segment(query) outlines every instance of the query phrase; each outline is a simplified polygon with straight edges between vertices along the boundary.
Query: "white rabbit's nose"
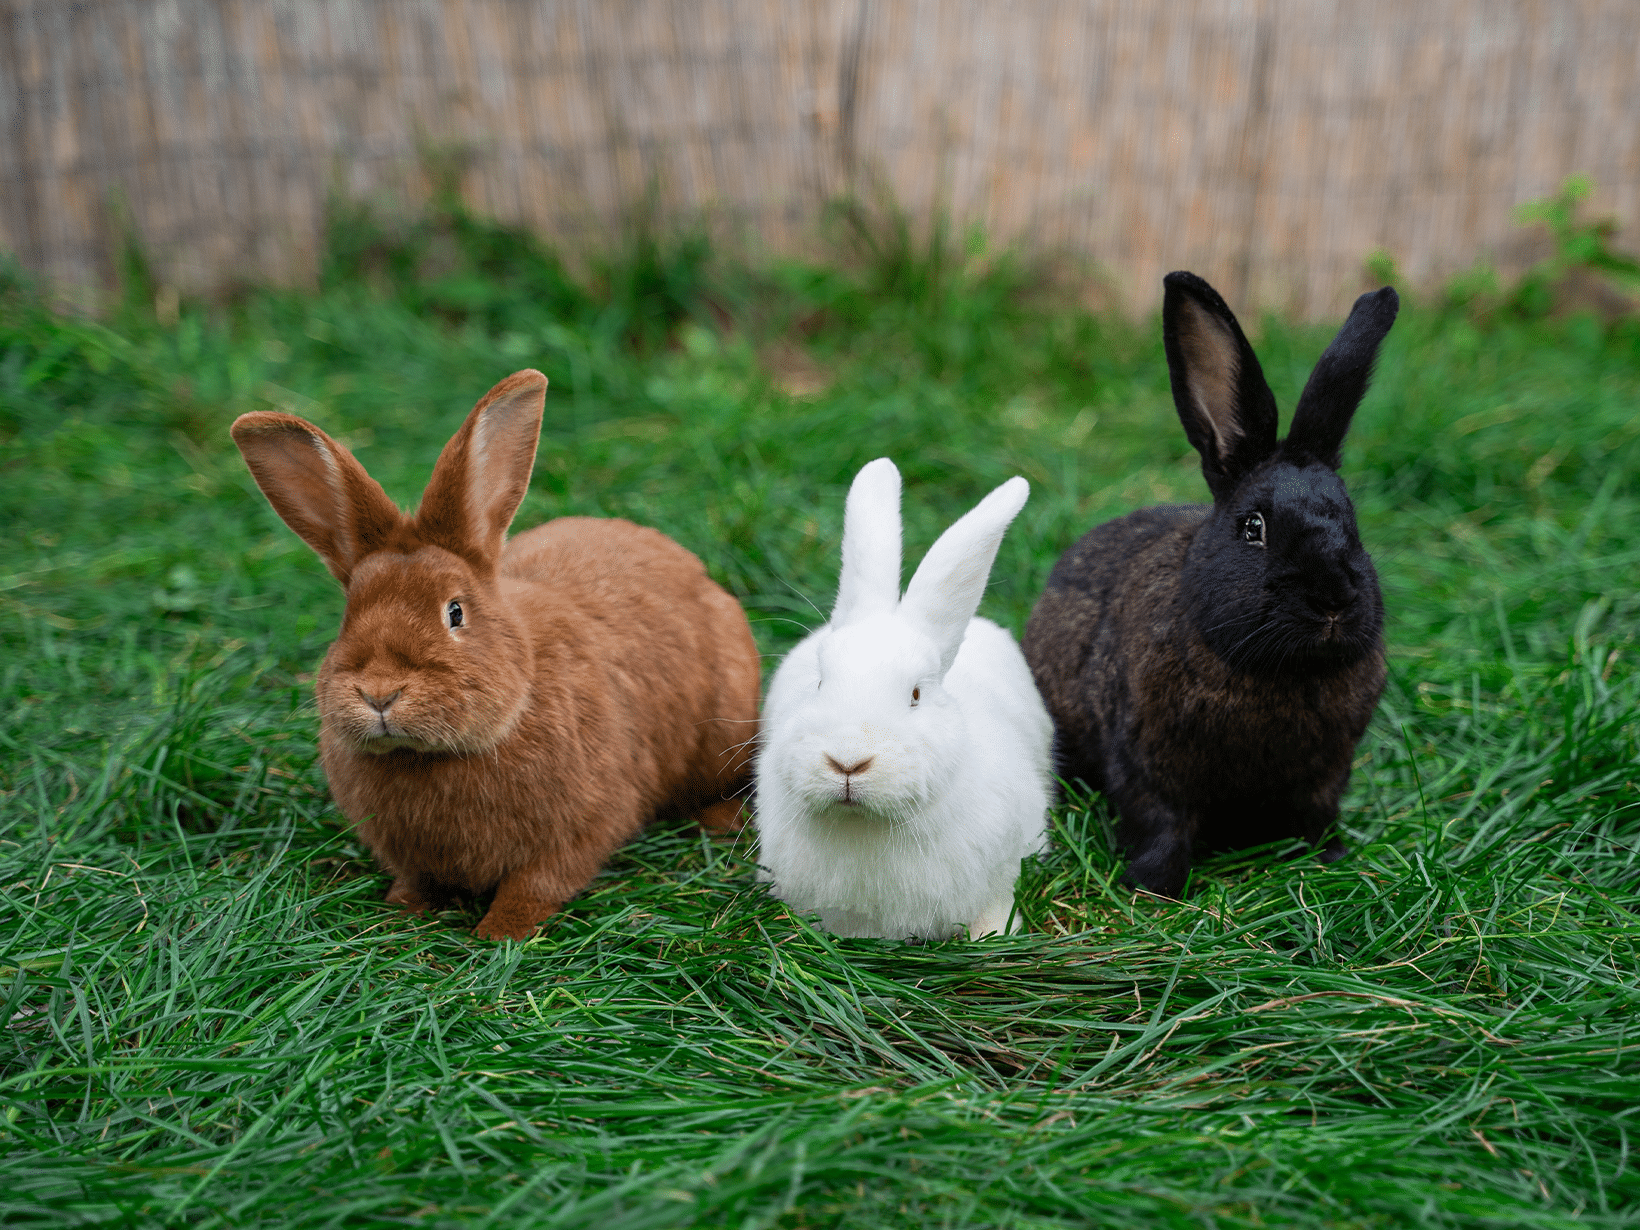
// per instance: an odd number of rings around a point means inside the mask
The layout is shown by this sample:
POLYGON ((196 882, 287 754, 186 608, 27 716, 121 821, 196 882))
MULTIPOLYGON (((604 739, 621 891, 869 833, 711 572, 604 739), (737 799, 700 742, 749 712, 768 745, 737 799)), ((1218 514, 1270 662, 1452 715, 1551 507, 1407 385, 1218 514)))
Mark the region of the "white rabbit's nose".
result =
POLYGON ((829 754, 824 754, 825 760, 832 770, 845 777, 866 772, 873 765, 874 757, 867 757, 858 761, 851 765, 846 765, 840 762, 829 754))
POLYGON ((385 715, 386 711, 398 698, 402 693, 402 688, 396 689, 389 694, 382 696, 375 696, 367 692, 362 688, 357 689, 361 697, 370 708, 379 714, 385 715))

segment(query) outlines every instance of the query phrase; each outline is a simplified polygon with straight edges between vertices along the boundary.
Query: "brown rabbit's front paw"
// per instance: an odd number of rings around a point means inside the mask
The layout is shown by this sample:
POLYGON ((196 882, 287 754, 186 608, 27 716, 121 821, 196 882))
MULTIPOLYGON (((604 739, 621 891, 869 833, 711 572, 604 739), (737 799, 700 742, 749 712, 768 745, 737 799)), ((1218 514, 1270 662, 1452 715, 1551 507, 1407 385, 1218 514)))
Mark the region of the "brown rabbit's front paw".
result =
POLYGON ((522 942, 532 937, 538 924, 557 910, 557 906, 543 905, 542 912, 529 911, 523 912, 514 909, 502 910, 492 907, 476 927, 474 933, 477 938, 496 941, 511 939, 522 942))
POLYGON ((385 898, 386 902, 400 906, 406 913, 417 915, 423 914, 430 908, 430 904, 410 879, 402 875, 396 877, 385 898))
POLYGON ((503 881, 490 907, 473 933, 480 939, 499 940, 509 938, 521 942, 531 937, 537 925, 557 912, 563 903, 524 893, 507 881, 503 881))

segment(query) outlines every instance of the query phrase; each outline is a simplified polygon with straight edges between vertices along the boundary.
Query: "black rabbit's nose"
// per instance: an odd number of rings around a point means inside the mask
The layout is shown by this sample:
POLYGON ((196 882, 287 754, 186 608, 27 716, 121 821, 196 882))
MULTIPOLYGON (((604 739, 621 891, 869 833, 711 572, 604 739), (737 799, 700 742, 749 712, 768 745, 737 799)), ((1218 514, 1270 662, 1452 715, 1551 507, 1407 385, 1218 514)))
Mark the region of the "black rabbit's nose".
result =
POLYGON ((851 765, 844 765, 829 754, 825 754, 825 760, 832 770, 845 777, 866 772, 873 765, 874 757, 867 757, 858 761, 851 765))
POLYGON ((368 706, 379 714, 385 715, 386 711, 398 698, 402 693, 402 689, 397 689, 384 696, 373 696, 362 688, 357 689, 361 697, 368 706))
POLYGON ((1310 609, 1320 618, 1331 620, 1343 618, 1356 605, 1357 595, 1356 589, 1345 580, 1311 592, 1307 600, 1310 609))

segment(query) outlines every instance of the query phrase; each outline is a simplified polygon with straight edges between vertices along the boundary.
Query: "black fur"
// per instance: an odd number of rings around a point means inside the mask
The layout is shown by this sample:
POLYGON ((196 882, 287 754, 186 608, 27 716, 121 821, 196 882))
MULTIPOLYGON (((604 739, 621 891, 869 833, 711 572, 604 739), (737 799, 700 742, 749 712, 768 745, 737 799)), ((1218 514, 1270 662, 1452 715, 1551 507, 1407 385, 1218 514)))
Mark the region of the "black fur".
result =
MULTIPOLYGON (((1026 627, 1023 648, 1055 725, 1061 777, 1078 778, 1107 795, 1119 813, 1131 880, 1154 892, 1177 897, 1184 889, 1193 849, 1235 849, 1293 837, 1320 844, 1334 823, 1355 750, 1385 684, 1382 595, 1338 469, 1339 450, 1399 304, 1390 287, 1362 297, 1310 376, 1285 442, 1276 443, 1276 406, 1254 354, 1224 301, 1195 275, 1174 272, 1165 279, 1164 336, 1176 406, 1214 497, 1213 505, 1146 508, 1093 529, 1060 557, 1026 627), (1255 512, 1262 523, 1263 546, 1249 541, 1255 512)), ((1335 837, 1326 854, 1343 853, 1335 837)))

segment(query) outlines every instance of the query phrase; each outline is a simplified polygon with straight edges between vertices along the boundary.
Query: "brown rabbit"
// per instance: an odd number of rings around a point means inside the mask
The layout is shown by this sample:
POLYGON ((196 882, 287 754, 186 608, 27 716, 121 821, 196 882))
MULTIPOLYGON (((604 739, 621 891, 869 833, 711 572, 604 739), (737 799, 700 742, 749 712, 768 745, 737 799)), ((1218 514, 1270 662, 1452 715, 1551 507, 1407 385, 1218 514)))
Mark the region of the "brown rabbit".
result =
POLYGON ((706 828, 736 828, 756 732, 761 662, 744 613, 692 554, 659 532, 617 519, 564 517, 507 539, 507 530, 531 480, 547 380, 530 369, 499 382, 477 405, 441 453, 417 512, 404 515, 345 448, 300 417, 270 412, 245 413, 231 428, 256 482, 284 521, 317 552, 347 593, 342 624, 316 682, 322 763, 338 805, 395 879, 386 898, 417 914, 455 894, 496 893, 476 932, 480 937, 521 939, 583 889, 612 853, 660 811, 697 809, 706 828))

